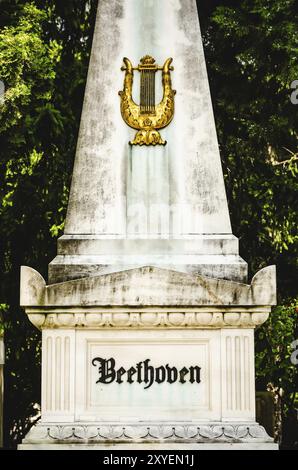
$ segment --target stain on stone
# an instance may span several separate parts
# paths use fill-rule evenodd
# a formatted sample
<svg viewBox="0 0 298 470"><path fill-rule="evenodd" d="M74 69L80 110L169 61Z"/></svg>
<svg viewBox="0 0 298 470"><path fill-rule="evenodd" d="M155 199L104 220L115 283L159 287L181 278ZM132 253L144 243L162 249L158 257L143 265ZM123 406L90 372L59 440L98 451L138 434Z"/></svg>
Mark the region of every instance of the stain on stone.
<svg viewBox="0 0 298 470"><path fill-rule="evenodd" d="M122 19L124 16L124 11L123 2L122 0L118 0L115 5L114 10L114 14L117 19Z"/></svg>

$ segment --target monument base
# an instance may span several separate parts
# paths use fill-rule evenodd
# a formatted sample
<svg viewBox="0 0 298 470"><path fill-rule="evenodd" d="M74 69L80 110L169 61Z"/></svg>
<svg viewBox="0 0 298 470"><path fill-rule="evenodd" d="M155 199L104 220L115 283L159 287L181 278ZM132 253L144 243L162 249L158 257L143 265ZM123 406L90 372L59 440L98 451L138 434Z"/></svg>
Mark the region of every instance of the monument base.
<svg viewBox="0 0 298 470"><path fill-rule="evenodd" d="M122 451L157 450L161 451L165 450L169 450L173 451L177 450L194 451L213 451L220 450L234 451L248 450L255 451L263 450L267 451L271 450L275 451L279 450L278 444L274 443L244 444L214 444L168 444L164 446L163 444L128 444L124 445L118 444L112 444L104 446L93 445L71 444L46 445L44 444L22 444L18 446L18 450L27 451L38 450L63 451L67 450L92 451Z"/></svg>
<svg viewBox="0 0 298 470"><path fill-rule="evenodd" d="M93 276L115 273L149 265L159 268L168 269L194 275L198 274L214 278L231 280L237 282L247 282L248 270L247 264L239 255L239 241L234 235L203 235L192 238L187 237L178 239L172 238L158 239L154 238L146 239L111 239L84 235L79 238L69 235L64 235L58 241L58 255L49 265L49 284L53 284Z"/></svg>
<svg viewBox="0 0 298 470"><path fill-rule="evenodd" d="M179 423L163 422L157 423L119 424L103 422L98 424L94 423L76 424L72 423L66 424L55 424L41 423L33 427L22 443L17 449L22 450L95 450L100 451L115 450L278 450L278 445L269 437L264 428L257 423L230 423L216 422L212 423L200 422Z"/></svg>
<svg viewBox="0 0 298 470"><path fill-rule="evenodd" d="M21 280L21 301L31 322L42 331L42 418L39 424L31 429L19 449L143 450L278 449L263 427L256 423L255 412L254 329L266 321L275 298L275 267L268 267L256 274L250 285L150 267L137 268L129 271L85 278L47 286L40 274L23 266Z"/></svg>

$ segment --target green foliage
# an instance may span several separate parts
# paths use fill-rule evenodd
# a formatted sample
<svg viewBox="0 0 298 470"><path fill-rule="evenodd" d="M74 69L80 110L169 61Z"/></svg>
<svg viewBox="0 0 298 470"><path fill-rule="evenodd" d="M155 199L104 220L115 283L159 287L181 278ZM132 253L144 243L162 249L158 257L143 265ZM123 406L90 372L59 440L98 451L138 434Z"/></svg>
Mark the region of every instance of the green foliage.
<svg viewBox="0 0 298 470"><path fill-rule="evenodd" d="M47 265L56 255L56 238L62 233L91 45L97 0L0 0L0 80L4 81L6 89L4 104L0 108L0 298L4 320L7 351L5 421L10 434L5 443L13 445L19 441L38 416L40 365L40 335L29 323L19 306L19 267L27 264L46 276ZM243 257L249 262L252 273L269 264L277 264L280 306L258 334L257 349L257 383L265 389L270 382L279 389L283 388L283 408L285 417L295 405L294 393L297 389L297 369L289 363L290 343L297 336L297 317L289 299L297 296L297 128L297 108L290 101L290 83L298 77L297 15L294 0L216 0L199 2L202 29L229 203L234 231L239 238Z"/></svg>
<svg viewBox="0 0 298 470"><path fill-rule="evenodd" d="M291 360L294 351L292 345L298 337L298 302L290 303L292 304L279 306L274 309L267 322L257 331L256 338L256 357L257 387L262 390L269 389L275 396L275 401L280 414L281 426L283 433L283 442L288 445L297 445L297 440L298 424L297 419L298 399L298 379L297 366ZM277 428L277 434L281 433Z"/></svg>
<svg viewBox="0 0 298 470"><path fill-rule="evenodd" d="M297 366L291 363L291 356L293 352L291 345L298 337L298 318L297 314L298 304L293 303L289 305L278 306L274 309L268 320L257 332L257 351L256 367L258 371L258 382L262 389L269 383L273 384L283 401L284 413L287 413L291 407L295 399L295 394L298 393L298 383Z"/></svg>
<svg viewBox="0 0 298 470"><path fill-rule="evenodd" d="M203 24L206 53L222 157L232 220L235 230L240 238L243 255L249 262L252 273L270 263L277 264L280 299L297 295L294 277L297 272L297 206L296 201L298 164L297 151L297 132L298 127L297 108L290 102L291 82L298 77L297 40L297 16L294 0L283 1L269 0L251 0L239 2L227 1L214 2L220 5L207 7L205 20Z"/></svg>
<svg viewBox="0 0 298 470"><path fill-rule="evenodd" d="M1 108L1 123L0 132L2 133L20 124L27 112L33 96L37 102L41 102L45 100L50 101L52 96L52 83L55 77L55 63L58 59L58 51L54 43L49 46L45 45L41 37L41 23L47 16L31 4L26 4L19 22L15 27L6 27L0 34L0 74L1 78L7 85L7 90L4 104ZM25 123L31 128L30 119Z"/></svg>
<svg viewBox="0 0 298 470"><path fill-rule="evenodd" d="M3 311L4 313L7 309L7 305L3 304L0 304L0 337L4 335L4 328Z"/></svg>

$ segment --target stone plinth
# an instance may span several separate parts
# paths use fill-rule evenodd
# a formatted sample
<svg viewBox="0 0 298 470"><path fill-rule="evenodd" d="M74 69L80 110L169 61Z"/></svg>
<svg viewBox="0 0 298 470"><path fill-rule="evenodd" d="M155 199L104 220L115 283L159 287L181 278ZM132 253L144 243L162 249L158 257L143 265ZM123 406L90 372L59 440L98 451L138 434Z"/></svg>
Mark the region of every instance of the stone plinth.
<svg viewBox="0 0 298 470"><path fill-rule="evenodd" d="M31 322L42 331L42 421L28 433L20 449L56 448L67 449L73 448L116 449L207 449L214 442L217 448L251 449L276 448L272 440L255 420L254 330L266 320L275 301L275 267L270 267L258 272L250 285L171 271L153 267L145 267L124 272L102 275L47 286L40 274L29 268L22 268L21 285L21 301ZM98 382L104 371L111 374L115 371L115 379L109 383Z"/></svg>
<svg viewBox="0 0 298 470"><path fill-rule="evenodd" d="M64 235L58 241L58 255L49 266L49 283L56 283L65 280L79 279L84 277L123 271L137 267L150 265L192 274L199 274L211 277L245 282L247 278L247 264L239 255L239 241L234 235L200 235L196 237L164 239L151 238L141 239L105 239L94 236L70 236Z"/></svg>

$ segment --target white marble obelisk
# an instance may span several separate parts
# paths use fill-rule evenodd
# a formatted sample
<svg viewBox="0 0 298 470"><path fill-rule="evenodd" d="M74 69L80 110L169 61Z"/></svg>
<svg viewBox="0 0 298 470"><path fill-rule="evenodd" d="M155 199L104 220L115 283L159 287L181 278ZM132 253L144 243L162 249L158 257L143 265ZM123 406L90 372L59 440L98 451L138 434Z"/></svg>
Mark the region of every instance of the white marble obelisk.
<svg viewBox="0 0 298 470"><path fill-rule="evenodd" d="M203 49L196 4L195 0L124 0L120 1L100 0L99 6L72 182L64 235L58 242L58 257L49 265L49 283L100 273L107 273L145 265L161 266L181 271L240 281L247 279L247 264L239 257L238 240L232 234ZM172 74L173 87L177 92L175 100L176 111L173 121L161 134L168 143L166 147L132 147L128 144L136 133L121 118L118 91L123 89L123 74L120 69L125 56L136 66L145 54L152 56L162 65L168 57L172 57L175 70ZM156 75L157 103L162 95L161 75ZM135 101L139 100L139 82L136 74L134 92Z"/></svg>
<svg viewBox="0 0 298 470"><path fill-rule="evenodd" d="M266 321L276 300L275 267L261 269L247 285L247 265L239 256L237 239L232 234L195 0L100 0L99 5L64 236L58 241L58 255L50 265L48 285L39 273L28 267L21 269L21 302L31 322L42 331L42 419L26 436L19 449L178 449L277 449L276 445L255 418L254 329ZM118 92L123 89L122 59L127 56L136 67L145 55L153 56L160 66L171 56L175 68L171 73L173 87L176 91L174 120L160 133L168 145L142 147L129 145L135 133L122 119ZM138 101L140 84L136 72L133 100ZM156 72L157 101L161 99L161 76Z"/></svg>

